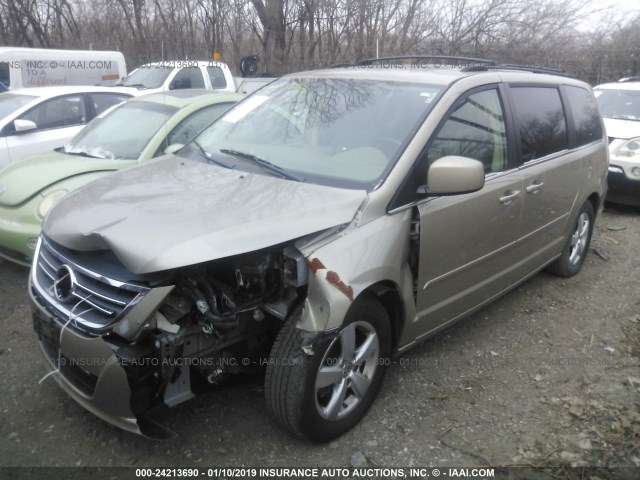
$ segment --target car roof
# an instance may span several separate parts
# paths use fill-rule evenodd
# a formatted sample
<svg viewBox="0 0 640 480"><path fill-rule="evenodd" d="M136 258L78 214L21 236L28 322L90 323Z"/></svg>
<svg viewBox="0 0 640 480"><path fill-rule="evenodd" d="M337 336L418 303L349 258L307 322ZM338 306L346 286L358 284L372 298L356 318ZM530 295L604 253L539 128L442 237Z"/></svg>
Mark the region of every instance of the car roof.
<svg viewBox="0 0 640 480"><path fill-rule="evenodd" d="M122 93L134 96L137 94L137 90L129 87L119 87L80 85L68 85L64 86L54 86L38 87L14 89L7 92L8 93L27 95L38 97L51 97L61 95L79 93Z"/></svg>
<svg viewBox="0 0 640 480"><path fill-rule="evenodd" d="M563 83L579 85L587 85L583 82L571 77L560 74L554 74L549 71L534 72L529 70L497 65L490 68L462 69L449 66L442 66L435 64L425 64L421 67L402 66L390 64L383 65L358 65L303 72L288 75L284 78L337 78L420 83L441 86L447 86L462 78L473 77L487 77L493 81L499 78L505 81L533 81L554 84Z"/></svg>
<svg viewBox="0 0 640 480"><path fill-rule="evenodd" d="M203 89L182 89L173 91L145 94L137 97L131 101L138 101L165 104L176 107L180 109L190 105L199 103L203 105L230 102L237 102L244 97L244 95L228 92L219 92Z"/></svg>
<svg viewBox="0 0 640 480"><path fill-rule="evenodd" d="M617 90L640 90L640 82L629 81L627 82L617 82L607 83L595 86L594 89Z"/></svg>
<svg viewBox="0 0 640 480"><path fill-rule="evenodd" d="M383 80L390 81L426 83L440 85L447 85L462 77L474 74L476 72L464 72L458 69L446 68L433 69L421 68L412 68L386 67L383 65L367 65L365 66L351 66L301 72L288 75L284 78L343 78L367 80Z"/></svg>
<svg viewBox="0 0 640 480"><path fill-rule="evenodd" d="M217 66L222 68L226 68L228 67L226 63L214 60L165 60L157 62L150 62L142 65L136 68L155 66L171 68L181 68L195 66Z"/></svg>

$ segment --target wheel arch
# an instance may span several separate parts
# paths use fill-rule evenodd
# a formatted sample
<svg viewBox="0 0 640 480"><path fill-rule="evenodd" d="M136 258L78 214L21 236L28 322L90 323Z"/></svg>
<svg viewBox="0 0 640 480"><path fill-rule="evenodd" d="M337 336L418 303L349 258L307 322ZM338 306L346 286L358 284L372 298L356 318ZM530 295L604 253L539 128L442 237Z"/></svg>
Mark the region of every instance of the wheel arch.
<svg viewBox="0 0 640 480"><path fill-rule="evenodd" d="M592 205L594 213L597 216L600 206L601 208L602 202L601 198L599 194L595 192L593 192L587 199Z"/></svg>
<svg viewBox="0 0 640 480"><path fill-rule="evenodd" d="M381 303L389 317L391 323L392 341L392 348L395 348L399 342L404 329L405 319L405 308L399 286L395 282L388 280L380 281L366 288L358 297L355 301L362 296L367 295L372 295Z"/></svg>

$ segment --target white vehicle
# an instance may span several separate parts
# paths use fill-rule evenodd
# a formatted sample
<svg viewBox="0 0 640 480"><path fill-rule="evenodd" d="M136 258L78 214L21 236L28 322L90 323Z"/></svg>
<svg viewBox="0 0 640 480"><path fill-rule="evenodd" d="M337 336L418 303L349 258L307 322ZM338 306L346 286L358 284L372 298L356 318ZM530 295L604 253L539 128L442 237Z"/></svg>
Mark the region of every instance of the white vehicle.
<svg viewBox="0 0 640 480"><path fill-rule="evenodd" d="M146 93L153 93L181 89L192 89L196 88L212 90L233 92L249 94L276 79L272 77L234 77L226 63L215 61L176 60L156 62L142 65L129 74L118 86L133 87L142 90Z"/></svg>
<svg viewBox="0 0 640 480"><path fill-rule="evenodd" d="M596 86L594 90L601 114L604 120L609 142L610 160L608 175L608 188L607 201L614 203L640 206L640 77L630 77L615 83L609 83Z"/></svg>
<svg viewBox="0 0 640 480"><path fill-rule="evenodd" d="M275 77L234 77L236 84L236 92L246 95L250 94L275 80Z"/></svg>
<svg viewBox="0 0 640 480"><path fill-rule="evenodd" d="M23 89L7 92L0 94L0 168L27 156L60 147L73 137L92 119L107 109L137 94L136 90L111 87L89 86L61 86Z"/></svg>
<svg viewBox="0 0 640 480"><path fill-rule="evenodd" d="M126 76L126 64L122 52L111 51L38 49L11 47L0 47L0 92L22 88L67 85L113 85Z"/></svg>
<svg viewBox="0 0 640 480"><path fill-rule="evenodd" d="M176 60L157 62L142 65L129 74L118 86L132 87L142 90L146 93L153 93L179 89L185 89L198 88L202 89L235 92L236 86L230 70L227 64L217 61Z"/></svg>

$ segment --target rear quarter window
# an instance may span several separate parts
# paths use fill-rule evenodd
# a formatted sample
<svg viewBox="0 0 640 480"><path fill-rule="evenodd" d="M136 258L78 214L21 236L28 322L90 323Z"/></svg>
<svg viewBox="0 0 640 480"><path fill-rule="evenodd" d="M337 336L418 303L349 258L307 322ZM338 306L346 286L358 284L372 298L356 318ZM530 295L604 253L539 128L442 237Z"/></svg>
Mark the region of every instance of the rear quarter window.
<svg viewBox="0 0 640 480"><path fill-rule="evenodd" d="M547 87L511 86L510 93L512 100L516 125L519 135L522 161L525 162L540 158L569 148L565 115L559 91L556 87Z"/></svg>
<svg viewBox="0 0 640 480"><path fill-rule="evenodd" d="M586 89L574 86L565 86L565 92L567 97L572 119L575 127L576 146L581 146L602 139L603 135L601 120L597 104L593 95Z"/></svg>

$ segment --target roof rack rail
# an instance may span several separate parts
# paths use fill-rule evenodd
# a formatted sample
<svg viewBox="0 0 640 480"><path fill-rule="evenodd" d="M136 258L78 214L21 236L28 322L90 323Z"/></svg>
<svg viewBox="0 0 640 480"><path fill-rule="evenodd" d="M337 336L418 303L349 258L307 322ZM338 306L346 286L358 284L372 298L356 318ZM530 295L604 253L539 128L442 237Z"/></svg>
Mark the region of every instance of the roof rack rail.
<svg viewBox="0 0 640 480"><path fill-rule="evenodd" d="M495 65L497 63L492 60L469 57L436 55L406 55L404 56L391 56L365 59L354 63L343 63L332 65L331 68L337 68L374 65L374 64L383 62L400 61L410 60L419 61L432 61L471 64Z"/></svg>
<svg viewBox="0 0 640 480"><path fill-rule="evenodd" d="M477 65L464 68L463 71L471 72L476 71L497 70L508 70L521 71L533 73L548 74L562 76L571 78L575 78L574 76L563 70L553 68L530 66L514 64L501 64L496 63L489 65Z"/></svg>
<svg viewBox="0 0 640 480"><path fill-rule="evenodd" d="M640 76L633 76L631 77L625 77L618 80L618 83L635 82L640 82Z"/></svg>

